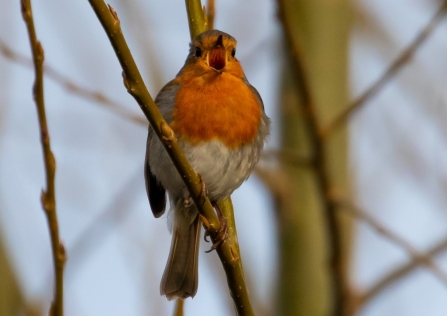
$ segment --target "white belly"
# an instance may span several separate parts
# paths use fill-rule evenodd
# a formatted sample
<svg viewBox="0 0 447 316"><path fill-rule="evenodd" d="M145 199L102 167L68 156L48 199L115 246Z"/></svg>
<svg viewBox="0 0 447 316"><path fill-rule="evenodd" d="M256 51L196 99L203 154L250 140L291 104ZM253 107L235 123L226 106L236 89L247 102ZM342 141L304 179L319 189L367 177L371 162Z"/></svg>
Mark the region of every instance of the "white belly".
<svg viewBox="0 0 447 316"><path fill-rule="evenodd" d="M204 179L208 193L209 198L216 201L228 196L246 180L259 158L260 146L247 145L235 150L229 150L221 141L214 140L209 142L193 146L184 142L179 142L187 158L197 173ZM151 171L171 195L178 198L185 197L189 195L180 177L162 145L159 140L154 137L151 142L151 154L149 158Z"/></svg>

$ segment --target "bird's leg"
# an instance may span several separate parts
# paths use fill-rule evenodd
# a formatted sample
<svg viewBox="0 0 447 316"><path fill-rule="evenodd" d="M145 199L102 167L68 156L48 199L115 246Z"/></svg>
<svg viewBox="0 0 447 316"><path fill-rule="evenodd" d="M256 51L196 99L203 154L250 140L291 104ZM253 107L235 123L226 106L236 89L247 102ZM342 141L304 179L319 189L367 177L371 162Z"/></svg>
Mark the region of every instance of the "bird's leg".
<svg viewBox="0 0 447 316"><path fill-rule="evenodd" d="M208 253L216 249L227 239L228 235L228 230L227 221L223 214L222 213L217 203L218 202L213 201L212 204L216 211L221 226L218 232L217 233L217 240L212 246L210 250L206 251L206 253ZM201 196L206 197L208 193L205 182L199 173L198 177L199 176L201 184ZM205 230L204 237L205 242L209 242L210 241L206 238L211 235L210 234L209 230Z"/></svg>
<svg viewBox="0 0 447 316"><path fill-rule="evenodd" d="M217 234L216 240L217 240L212 246L206 253L212 252L214 250L221 246L223 242L225 242L228 237L228 227L226 218L225 218L220 209L217 203L218 202L213 201L212 204L216 211L218 218L220 222L221 226ZM207 242L206 235L207 237L207 232L205 232L205 239Z"/></svg>

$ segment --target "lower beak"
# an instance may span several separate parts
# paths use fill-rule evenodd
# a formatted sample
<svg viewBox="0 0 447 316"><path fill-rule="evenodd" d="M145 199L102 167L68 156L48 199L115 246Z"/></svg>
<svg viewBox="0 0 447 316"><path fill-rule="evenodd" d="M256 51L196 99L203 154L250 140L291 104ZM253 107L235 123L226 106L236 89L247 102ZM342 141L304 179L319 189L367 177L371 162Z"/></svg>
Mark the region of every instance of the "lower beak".
<svg viewBox="0 0 447 316"><path fill-rule="evenodd" d="M219 72L221 72L226 66L226 52L224 48L222 47L215 47L209 52L207 60L210 67Z"/></svg>

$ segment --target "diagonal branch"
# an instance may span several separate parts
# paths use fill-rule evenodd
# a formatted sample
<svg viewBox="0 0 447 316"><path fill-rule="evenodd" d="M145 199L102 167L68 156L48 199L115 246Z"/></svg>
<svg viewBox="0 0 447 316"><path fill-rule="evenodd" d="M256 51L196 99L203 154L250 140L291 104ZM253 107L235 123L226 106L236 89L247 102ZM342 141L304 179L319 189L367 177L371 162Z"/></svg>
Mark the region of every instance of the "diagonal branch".
<svg viewBox="0 0 447 316"><path fill-rule="evenodd" d="M413 257L411 261L389 272L388 274L378 281L368 290L357 298L357 306L364 306L387 288L393 284L409 274L417 268L425 264L425 261L421 261L418 257ZM430 258L440 254L443 252L447 251L447 238L446 238L428 250L424 256Z"/></svg>
<svg viewBox="0 0 447 316"><path fill-rule="evenodd" d="M129 111L121 104L111 99L103 93L85 88L74 82L71 79L64 75L54 68L46 64L44 68L44 74L66 89L67 91L87 100L93 101L109 109L118 115L134 123L147 127L148 125L147 120L140 115L133 114ZM13 50L0 39L0 53L6 58L19 64L26 66L33 67L33 62L25 56L23 56Z"/></svg>
<svg viewBox="0 0 447 316"><path fill-rule="evenodd" d="M373 217L356 206L352 202L345 200L338 200L337 203L340 207L339 209L343 210L367 224L382 236L388 239L388 240L406 251L414 261L424 266L429 270L441 281L447 286L447 274L443 272L430 256L425 255L403 238L384 226L376 220Z"/></svg>
<svg viewBox="0 0 447 316"><path fill-rule="evenodd" d="M118 17L116 12L110 5L109 7L101 0L89 0L91 5L103 27L115 51L123 70L124 85L129 93L135 98L144 114L149 121L154 131L159 138L180 174L192 198L197 206L207 228L214 232L219 230L220 224L208 199L201 194L201 188L200 179L187 160L181 148L170 127L165 121L150 95L146 87L123 35Z"/></svg>
<svg viewBox="0 0 447 316"><path fill-rule="evenodd" d="M344 124L347 120L380 91L386 84L390 82L413 57L418 50L426 41L433 31L440 23L447 13L447 1L443 1L442 5L424 28L420 32L413 41L397 58L389 67L383 75L369 88L355 100L330 123L322 130L322 134L325 138L331 135L334 131Z"/></svg>
<svg viewBox="0 0 447 316"><path fill-rule="evenodd" d="M315 106L305 69L302 63L302 54L300 48L294 39L291 26L287 17L284 0L277 0L279 19L282 25L292 70L296 84L297 90L301 99L300 104L305 116L305 122L309 138L313 148L313 163L317 182L322 199L330 245L329 252L329 260L332 271L331 275L332 279L333 307L334 315L343 315L345 308L345 297L347 286L343 268L341 242L341 234L336 216L336 205L330 197L331 184L324 146L324 140L321 135Z"/></svg>
<svg viewBox="0 0 447 316"><path fill-rule="evenodd" d="M63 316L63 272L66 259L65 249L60 240L55 197L55 176L56 162L50 146L50 139L47 124L44 100L43 71L44 51L41 44L37 39L33 18L31 4L30 0L22 0L21 5L22 15L27 27L33 59L35 71L35 81L33 89L33 94L37 109L39 122L41 140L45 166L46 176L46 191L42 189L41 198L41 203L46 215L49 227L51 240L55 276L54 295L50 313L51 316Z"/></svg>

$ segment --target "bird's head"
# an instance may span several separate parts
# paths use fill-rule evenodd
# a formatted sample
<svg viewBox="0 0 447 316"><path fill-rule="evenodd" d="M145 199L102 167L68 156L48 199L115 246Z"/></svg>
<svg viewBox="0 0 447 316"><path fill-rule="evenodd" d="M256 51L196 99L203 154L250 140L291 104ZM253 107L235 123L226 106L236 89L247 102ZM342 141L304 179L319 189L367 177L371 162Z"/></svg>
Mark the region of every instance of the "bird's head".
<svg viewBox="0 0 447 316"><path fill-rule="evenodd" d="M203 75L208 74L213 75L225 73L238 77L243 77L243 71L236 57L236 48L237 42L233 37L226 33L216 30L211 30L202 33L193 40L190 45L190 51L185 64L184 68L194 72L197 75Z"/></svg>

